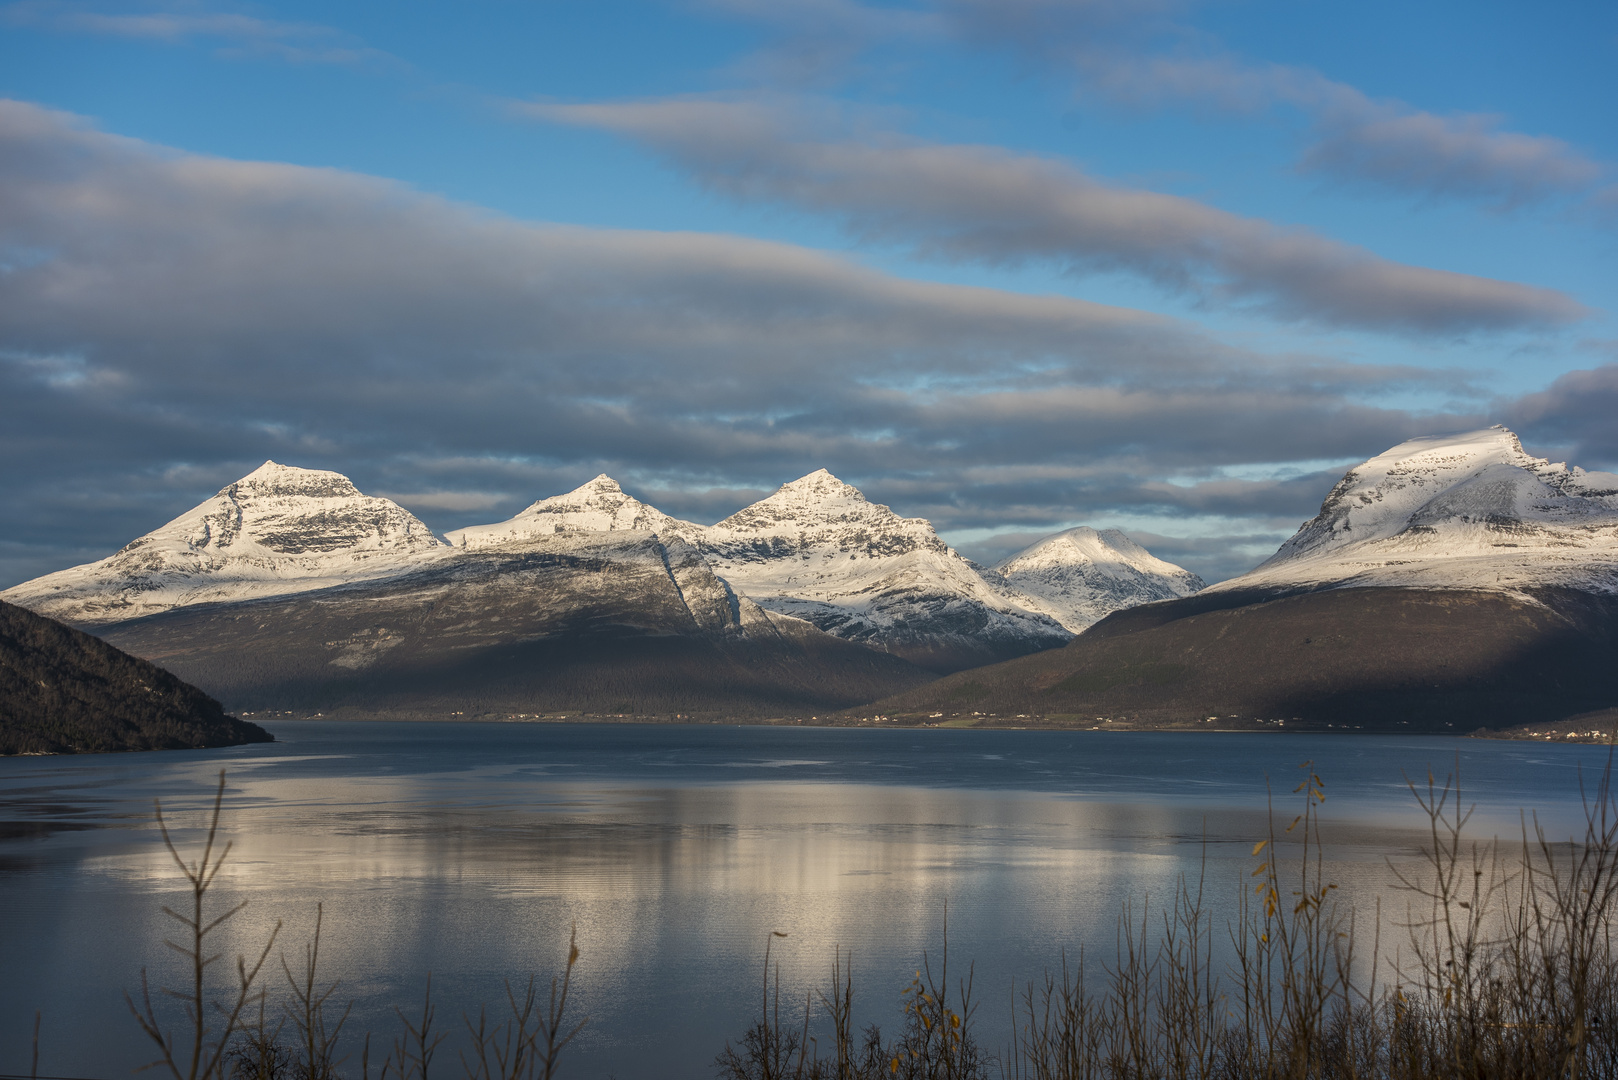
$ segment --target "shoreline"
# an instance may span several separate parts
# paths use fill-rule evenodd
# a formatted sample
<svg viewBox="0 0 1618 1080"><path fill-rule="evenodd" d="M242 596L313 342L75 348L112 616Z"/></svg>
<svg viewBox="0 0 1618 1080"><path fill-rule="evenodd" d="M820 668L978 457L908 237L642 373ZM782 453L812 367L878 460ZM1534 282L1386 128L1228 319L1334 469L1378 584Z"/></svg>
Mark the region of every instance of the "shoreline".
<svg viewBox="0 0 1618 1080"><path fill-rule="evenodd" d="M520 724L606 724L861 728L899 730L1052 731L1075 732L1209 732L1227 734L1279 733L1441 736L1518 741L1550 741L1595 744L1618 742L1618 708L1580 715L1553 722L1517 725L1501 729L1480 727L1467 730L1434 726L1322 723L1293 718L1263 718L1232 716L1179 721L1153 721L1127 717L1076 718L1065 714L1017 714L973 713L764 716L687 714L596 713L577 711L523 713L454 711L384 712L341 709L329 711L263 710L235 714L261 723L318 721L369 722L454 722Z"/></svg>

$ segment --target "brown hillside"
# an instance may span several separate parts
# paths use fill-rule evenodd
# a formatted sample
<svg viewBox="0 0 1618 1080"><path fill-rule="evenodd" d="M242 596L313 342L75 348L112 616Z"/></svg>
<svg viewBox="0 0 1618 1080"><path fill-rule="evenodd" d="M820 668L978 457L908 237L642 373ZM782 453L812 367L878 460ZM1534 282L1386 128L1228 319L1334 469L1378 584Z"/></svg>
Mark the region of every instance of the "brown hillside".
<svg viewBox="0 0 1618 1080"><path fill-rule="evenodd" d="M1618 599L1570 591L1545 591L1532 600L1481 591L1356 588L1278 597L1237 593L1204 594L1115 613L1060 649L954 675L870 706L869 712L1026 715L1082 725L1197 725L1240 726L1258 720L1390 730L1469 730L1560 718L1618 704Z"/></svg>
<svg viewBox="0 0 1618 1080"><path fill-rule="evenodd" d="M104 638L181 674L237 709L388 715L500 714L573 711L651 715L747 716L819 713L843 709L928 682L933 674L900 658L825 634L806 622L753 615L716 631L695 623L689 603L658 560L636 562L529 551L481 558L402 578L265 600L187 607L98 629Z"/></svg>

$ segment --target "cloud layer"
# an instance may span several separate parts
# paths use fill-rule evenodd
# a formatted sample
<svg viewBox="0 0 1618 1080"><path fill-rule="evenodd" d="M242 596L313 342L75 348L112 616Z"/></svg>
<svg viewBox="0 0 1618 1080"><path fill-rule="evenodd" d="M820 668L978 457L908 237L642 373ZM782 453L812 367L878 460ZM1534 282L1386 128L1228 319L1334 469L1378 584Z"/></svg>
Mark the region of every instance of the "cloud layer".
<svg viewBox="0 0 1618 1080"><path fill-rule="evenodd" d="M20 0L0 7L0 24L44 27L57 32L125 38L174 44L198 41L212 44L224 55L268 57L290 63L357 65L378 63L397 64L395 59L332 27L306 22L292 22L261 18L237 12L221 12L188 5L175 10L100 11L91 6L55 0Z"/></svg>
<svg viewBox="0 0 1618 1080"><path fill-rule="evenodd" d="M1379 331L1450 334L1565 324L1590 314L1577 301L1558 291L1395 262L1315 233L1239 216L1184 197L1105 184L1066 164L989 147L926 144L886 135L828 140L805 135L791 115L752 104L683 99L630 103L520 106L529 116L619 131L655 148L710 188L741 200L784 203L841 217L860 237L906 244L924 256L1004 265L1040 260L1075 270L1125 270L1212 302L1255 304L1280 317ZM1375 146L1345 138L1333 153L1374 156Z"/></svg>
<svg viewBox="0 0 1618 1080"><path fill-rule="evenodd" d="M1503 210L1556 199L1582 200L1598 208L1614 199L1613 168L1560 139L1510 130L1503 117L1474 113L1437 114L1396 100L1380 99L1308 67L1250 61L1232 53L1188 19L1196 4L1182 0L939 0L895 10L846 0L710 0L709 7L774 27L779 38L760 56L768 82L796 86L827 86L857 68L861 54L894 43L932 47L949 40L970 49L1008 48L1072 79L1083 95L1132 107L1171 104L1236 114L1256 114L1282 108L1300 112L1308 123L1298 169L1338 181L1427 198L1476 200Z"/></svg>
<svg viewBox="0 0 1618 1080"><path fill-rule="evenodd" d="M1186 103L1198 108L1251 114L1282 106L1301 111L1311 122L1299 168L1333 178L1424 197L1475 199L1504 209L1556 198L1600 199L1613 170L1560 139L1510 130L1502 117L1472 113L1438 114L1394 100L1384 100L1307 67L1247 61L1183 20L1190 3L1115 3L1104 0L1074 4L1036 0L950 0L938 6L959 40L1007 45L1075 76L1085 91L1127 104Z"/></svg>
<svg viewBox="0 0 1618 1080"><path fill-rule="evenodd" d="M1355 461L1412 435L1485 423L1481 411L1419 414L1375 403L1388 390L1451 389L1454 376L1243 351L1169 319L1083 301L905 280L811 249L726 236L564 228L520 222L353 173L193 156L98 132L70 115L0 102L0 449L7 463L0 489L9 534L0 541L0 569L7 583L109 552L267 459L347 471L366 489L401 493L441 529L491 519L607 470L668 511L713 520L788 479L827 466L905 513L931 516L943 529L1048 529L1079 522L1105 526L1121 515L1162 520L1166 532L1187 515L1227 522L1220 536L1283 535L1314 510L1330 476L1233 479L1223 466L1308 460ZM1241 569L1230 547L1190 565L1211 578Z"/></svg>

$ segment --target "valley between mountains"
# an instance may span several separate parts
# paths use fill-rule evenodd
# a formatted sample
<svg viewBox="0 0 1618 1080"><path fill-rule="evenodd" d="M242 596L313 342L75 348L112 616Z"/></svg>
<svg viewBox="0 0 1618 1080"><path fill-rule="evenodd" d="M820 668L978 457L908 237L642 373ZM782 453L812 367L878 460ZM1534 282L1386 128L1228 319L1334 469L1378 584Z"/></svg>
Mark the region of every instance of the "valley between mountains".
<svg viewBox="0 0 1618 1080"><path fill-rule="evenodd" d="M0 599L87 631L200 687L233 712L491 718L610 714L652 718L814 717L872 722L1039 723L1089 727L1278 725L1448 731L1560 721L1618 707L1618 477L1533 459L1506 428L1401 443L1348 472L1294 537L1255 571L1210 587L1114 530L1069 529L987 569L954 552L924 519L903 517L821 469L708 527L674 518L634 498L607 476L534 504L507 521L437 535L397 503L364 495L343 475L269 463L104 560L48 575L0 593Z"/></svg>

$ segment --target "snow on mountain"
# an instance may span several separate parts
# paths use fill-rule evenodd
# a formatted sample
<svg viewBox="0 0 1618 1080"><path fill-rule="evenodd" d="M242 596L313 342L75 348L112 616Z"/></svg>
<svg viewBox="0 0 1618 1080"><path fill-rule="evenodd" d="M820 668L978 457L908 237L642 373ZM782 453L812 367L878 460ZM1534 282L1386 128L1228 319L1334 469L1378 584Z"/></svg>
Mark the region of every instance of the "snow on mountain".
<svg viewBox="0 0 1618 1080"><path fill-rule="evenodd" d="M631 549L654 551L702 631L745 632L751 605L806 621L822 631L944 671L1061 644L1093 618L1075 615L1094 595L1079 596L1079 578L1091 574L1109 596L1141 596L1139 583L1152 575L1177 572L1120 538L1115 550L1090 552L1086 570L1057 570L1050 546L1026 553L1035 587L1022 591L1000 574L983 570L947 547L925 519L901 517L821 469L709 528L681 521L629 496L609 477L599 476L569 493L540 500L505 522L456 530L447 546L410 514L388 500L366 497L340 474L267 464L208 501L104 560L19 585L5 598L70 622L103 625L201 603L252 600L399 577L436 565L446 573L483 573L476 560L528 558L575 566L597 590L630 590ZM479 588L497 590L500 582L489 577Z"/></svg>
<svg viewBox="0 0 1618 1080"><path fill-rule="evenodd" d="M441 556L449 549L422 522L392 501L363 495L346 476L333 472L290 467L268 462L173 521L139 538L106 559L44 576L0 593L8 601L70 623L89 624L119 621L193 604L287 594L399 573Z"/></svg>
<svg viewBox="0 0 1618 1080"><path fill-rule="evenodd" d="M1587 471L1527 455L1514 432L1498 426L1464 434L1416 439L1403 443L1349 471L1326 498L1319 513L1256 570L1212 587L1216 589L1394 586L1512 591L1539 586L1564 586L1591 592L1618 593L1618 475Z"/></svg>
<svg viewBox="0 0 1618 1080"><path fill-rule="evenodd" d="M509 520L495 524L470 527L445 534L452 545L469 550L519 543L539 537L561 534L624 531L652 532L691 539L701 533L701 527L674 518L625 494L615 480L603 474L570 492L537 501Z"/></svg>
<svg viewBox="0 0 1618 1080"><path fill-rule="evenodd" d="M1066 628L1077 633L1115 611L1145 603L1188 596L1205 587L1199 576L1154 556L1118 529L1098 530L1082 526L1047 537L995 565L993 569L1011 588L1034 598Z"/></svg>
<svg viewBox="0 0 1618 1080"><path fill-rule="evenodd" d="M1071 636L1053 616L1034 609L1005 587L985 579L976 566L945 545L925 519L900 517L887 506L870 503L860 491L822 469L783 486L775 493L704 530L697 541L715 571L736 590L767 609L805 619L826 632L937 666L959 666L967 656L1011 655L1057 644Z"/></svg>

